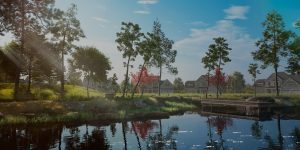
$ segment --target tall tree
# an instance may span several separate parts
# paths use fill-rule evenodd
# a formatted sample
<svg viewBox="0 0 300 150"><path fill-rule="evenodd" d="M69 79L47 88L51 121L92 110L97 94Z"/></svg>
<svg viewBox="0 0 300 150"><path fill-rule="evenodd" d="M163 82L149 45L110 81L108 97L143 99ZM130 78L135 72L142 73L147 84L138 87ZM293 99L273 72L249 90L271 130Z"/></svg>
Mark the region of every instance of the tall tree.
<svg viewBox="0 0 300 150"><path fill-rule="evenodd" d="M254 60L257 60L262 62L263 63L262 68L264 69L269 66L273 66L275 74L276 95L279 96L278 79L278 69L281 57L285 57L287 56L287 52L289 41L290 38L292 34L291 32L284 29L284 23L282 18L280 14L279 14L275 11L271 11L273 12L268 13L266 19L262 24L265 30L263 32L263 38L259 40L256 43L257 48L258 46L258 50L252 53Z"/></svg>
<svg viewBox="0 0 300 150"><path fill-rule="evenodd" d="M184 84L181 78L179 76L177 79L176 77L173 83L174 87L174 90L177 92L182 92L184 89Z"/></svg>
<svg viewBox="0 0 300 150"><path fill-rule="evenodd" d="M44 1L36 0L14 0L10 1L6 0L2 0L0 6L1 18L0 32L6 31L8 30L14 34L17 40L20 44L20 52L23 57L27 56L28 60L27 67L27 72L30 79L31 72L32 56L32 52L30 48L26 48L26 43L30 43L32 41L25 36L29 37L28 33L34 32L40 35L45 28L45 27L49 22L49 18L51 18L51 9L54 3L54 0L48 0ZM20 74L23 68L18 67L17 71L19 75L15 76L14 96L16 100L18 98ZM30 80L28 80L28 88L27 92L30 93Z"/></svg>
<svg viewBox="0 0 300 150"><path fill-rule="evenodd" d="M242 92L242 91L245 87L245 82L244 75L240 72L235 71L231 76L231 80L228 82L230 82L229 84L231 85L232 89L233 92L238 93Z"/></svg>
<svg viewBox="0 0 300 150"><path fill-rule="evenodd" d="M117 48L122 54L123 58L127 59L127 64L126 62L124 63L126 67L125 80L124 86L123 89L122 97L124 97L128 87L129 78L128 74L129 72L130 62L135 60L135 59L138 54L138 44L140 41L140 39L143 35L144 34L140 32L141 29L138 24L136 24L129 22L128 23L122 22L121 32L116 33L117 37L116 41L118 44Z"/></svg>
<svg viewBox="0 0 300 150"><path fill-rule="evenodd" d="M97 82L103 81L107 81L107 76L108 70L112 69L111 68L110 63L108 58L97 49L93 47L78 47L74 53L72 53L72 59L69 61L73 62L74 67L82 71L84 75L87 80L87 88L86 86L87 92L87 97L89 97L89 84L90 80Z"/></svg>
<svg viewBox="0 0 300 150"><path fill-rule="evenodd" d="M61 90L60 88L61 98L62 100L64 97L64 86L65 78L64 74L65 70L64 59L64 55L65 55L72 51L72 48L77 47L72 42L77 41L81 38L85 37L83 31L80 26L80 22L76 17L77 12L77 8L75 4L72 4L70 8L65 12L62 11L58 9L55 9L53 13L55 17L54 17L50 28L49 28L52 34L52 39L58 46L60 50L61 56L61 61L60 59L61 66L59 70L60 74Z"/></svg>
<svg viewBox="0 0 300 150"><path fill-rule="evenodd" d="M216 57L211 54L213 53L211 48L210 50L209 48L208 52L204 53L206 54L202 59L202 63L204 64L204 68L206 68L208 72L207 73L207 84L206 93L205 97L207 98L209 88L210 84L210 72L215 69L215 68L217 65L215 60L217 59L213 57Z"/></svg>
<svg viewBox="0 0 300 150"><path fill-rule="evenodd" d="M152 35L153 33L153 37L155 44L155 49L152 50L155 51L154 54L152 61L151 61L154 66L158 67L160 71L159 75L158 94L160 97L161 89L161 83L162 71L164 65L168 70L169 73L176 75L178 72L177 68L171 65L175 62L176 54L177 56L177 51L172 49L174 42L166 37L164 33L161 28L161 25L157 19L155 22L154 20Z"/></svg>
<svg viewBox="0 0 300 150"><path fill-rule="evenodd" d="M150 60L152 59L155 53L156 52L152 50L155 48L155 44L156 44L154 39L154 35L150 33L147 33L147 36L144 36L145 39L141 42L139 43L138 50L139 56L140 54L143 58L143 63L140 68L140 73L138 77L138 79L134 88L132 92L131 98L133 98L136 90L140 83L142 76L143 71L145 68L145 66L151 66Z"/></svg>
<svg viewBox="0 0 300 150"><path fill-rule="evenodd" d="M254 93L255 98L256 96L256 83L255 85L257 74L261 74L260 73L258 69L257 70L258 66L255 62L254 65L252 62L249 66L249 67L248 71L251 76L252 74L253 79Z"/></svg>
<svg viewBox="0 0 300 150"><path fill-rule="evenodd" d="M215 43L210 45L209 46L209 50L207 51L211 52L210 58L213 59L210 61L215 62L211 65L217 64L217 69L219 69L221 71L222 68L221 67L222 65L226 65L224 64L231 61L231 60L228 56L231 49L226 41L226 39L222 37L216 37L218 38L213 38L213 39ZM217 85L216 83L217 91L217 100L219 97L219 91L221 78L220 74L215 74L219 76L217 76Z"/></svg>

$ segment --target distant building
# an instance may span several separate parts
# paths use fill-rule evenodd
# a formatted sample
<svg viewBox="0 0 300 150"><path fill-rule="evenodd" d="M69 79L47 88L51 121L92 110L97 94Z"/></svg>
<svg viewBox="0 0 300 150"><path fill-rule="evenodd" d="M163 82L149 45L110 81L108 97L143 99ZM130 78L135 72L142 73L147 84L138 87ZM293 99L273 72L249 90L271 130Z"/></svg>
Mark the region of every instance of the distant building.
<svg viewBox="0 0 300 150"><path fill-rule="evenodd" d="M278 78L277 76L278 82L278 87L280 92L283 93L300 93L300 75L290 75L284 72L278 72ZM276 80L275 73L273 73L266 79L260 79L255 82L256 88L256 92L259 93L276 93Z"/></svg>
<svg viewBox="0 0 300 150"><path fill-rule="evenodd" d="M190 93L205 93L207 89L208 88L208 93L216 92L216 87L211 84L210 83L209 88L208 86L207 77L208 79L207 75L201 75L197 80L193 81L186 81L185 84L185 92Z"/></svg>
<svg viewBox="0 0 300 150"><path fill-rule="evenodd" d="M144 93L158 93L158 82L159 84L158 80L151 82L146 84L142 87L144 91ZM161 83L161 93L173 93L174 91L174 87L172 83L167 79L168 80L162 80Z"/></svg>

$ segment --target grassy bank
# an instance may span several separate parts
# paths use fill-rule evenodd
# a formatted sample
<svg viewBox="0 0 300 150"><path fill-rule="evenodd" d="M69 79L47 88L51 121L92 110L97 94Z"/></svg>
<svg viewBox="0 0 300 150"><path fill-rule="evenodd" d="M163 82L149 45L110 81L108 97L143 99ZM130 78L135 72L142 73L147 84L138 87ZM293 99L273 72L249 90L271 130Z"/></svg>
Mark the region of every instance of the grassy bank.
<svg viewBox="0 0 300 150"><path fill-rule="evenodd" d="M41 86L33 85L31 89L31 95L30 100L58 100L59 98L60 87L58 86ZM87 97L86 88L81 86L71 85L65 85L65 100L84 100L88 99ZM0 101L4 102L7 101L13 101L13 84L11 83L1 83L0 86ZM99 97L103 97L104 95L103 93L92 89L89 89L90 97L92 98ZM25 97L25 93L26 85L21 85L21 96Z"/></svg>
<svg viewBox="0 0 300 150"><path fill-rule="evenodd" d="M144 98L142 99L138 98L130 100L129 99L121 100L109 100L102 98L97 98L87 101L53 101L49 100L45 101L35 101L17 102L1 103L0 110L3 114L0 118L0 125L13 124L31 124L52 122L56 123L57 122L83 121L100 120L118 120L138 118L143 118L146 116L167 116L173 113L178 112L184 112L184 111L197 109L197 106L193 104L184 101L159 99L149 98Z"/></svg>
<svg viewBox="0 0 300 150"><path fill-rule="evenodd" d="M11 124L31 124L53 122L90 121L93 120L118 120L149 117L154 116L167 116L176 112L183 112L189 110L194 110L198 108L200 99L205 99L205 94L191 93L172 93L168 94L164 93L159 97L154 93L146 93L141 97L137 93L133 100L128 97L124 98L120 98L121 94L117 92L117 98L110 100L104 98L104 93L94 90L90 90L90 98L87 98L85 87L66 85L65 88L66 93L63 101L59 100L59 87L47 87L33 86L32 90L33 100L14 101L12 97L13 91L13 84L0 84L0 125ZM277 97L273 94L257 94L257 96L269 96L289 101L299 106L300 106L300 94L283 94L279 97ZM253 94L239 93L225 93L220 95L220 99L244 99L253 96ZM207 99L216 99L215 93L210 93Z"/></svg>

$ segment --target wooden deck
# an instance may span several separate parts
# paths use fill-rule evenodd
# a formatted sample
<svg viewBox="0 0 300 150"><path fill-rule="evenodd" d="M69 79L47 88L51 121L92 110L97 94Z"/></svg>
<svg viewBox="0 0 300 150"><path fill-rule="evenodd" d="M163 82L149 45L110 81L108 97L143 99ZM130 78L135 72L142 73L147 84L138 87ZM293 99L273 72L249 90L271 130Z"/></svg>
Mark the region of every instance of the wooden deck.
<svg viewBox="0 0 300 150"><path fill-rule="evenodd" d="M242 106L259 107L273 107L278 106L277 103L273 102L257 102L241 100L201 100L201 104L204 105L213 105L217 106L215 105L224 106L237 106L235 107Z"/></svg>

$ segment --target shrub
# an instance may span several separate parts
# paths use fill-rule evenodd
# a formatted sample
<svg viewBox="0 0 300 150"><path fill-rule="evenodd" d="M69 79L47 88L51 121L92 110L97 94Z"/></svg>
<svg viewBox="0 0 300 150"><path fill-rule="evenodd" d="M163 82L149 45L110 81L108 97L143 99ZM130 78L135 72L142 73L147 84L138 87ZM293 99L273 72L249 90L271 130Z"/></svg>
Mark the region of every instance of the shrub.
<svg viewBox="0 0 300 150"><path fill-rule="evenodd" d="M56 96L53 90L48 89L44 89L40 91L38 95L39 95L39 99L45 99L43 100L47 99L47 100L51 99L55 99Z"/></svg>

